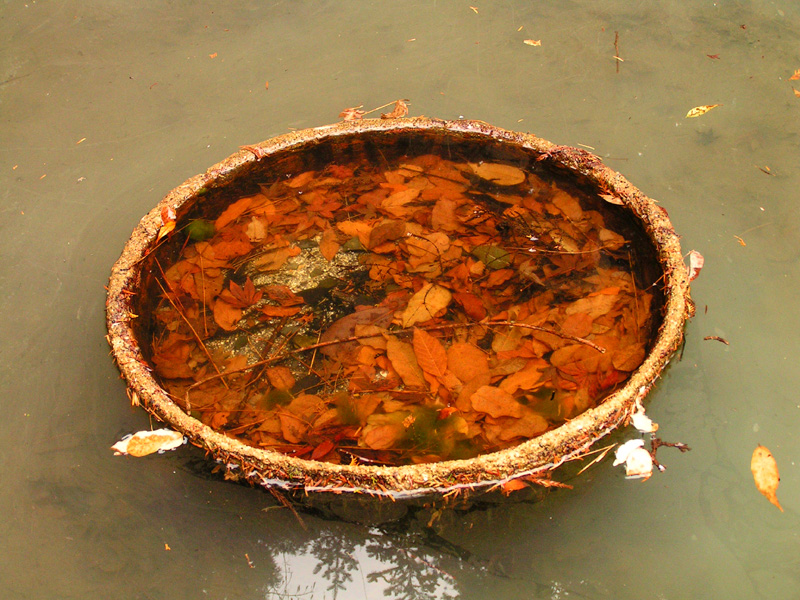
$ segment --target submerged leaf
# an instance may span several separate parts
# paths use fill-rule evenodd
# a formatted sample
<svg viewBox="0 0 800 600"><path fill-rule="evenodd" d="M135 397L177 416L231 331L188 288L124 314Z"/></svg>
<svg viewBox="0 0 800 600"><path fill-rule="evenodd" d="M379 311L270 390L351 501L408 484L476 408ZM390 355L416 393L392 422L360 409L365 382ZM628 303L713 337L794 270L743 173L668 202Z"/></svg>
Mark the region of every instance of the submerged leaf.
<svg viewBox="0 0 800 600"><path fill-rule="evenodd" d="M452 298L452 294L447 288L431 283L427 283L416 293L411 298L406 308L401 315L401 322L403 327L409 327L415 324L425 322L431 319L447 308Z"/></svg>

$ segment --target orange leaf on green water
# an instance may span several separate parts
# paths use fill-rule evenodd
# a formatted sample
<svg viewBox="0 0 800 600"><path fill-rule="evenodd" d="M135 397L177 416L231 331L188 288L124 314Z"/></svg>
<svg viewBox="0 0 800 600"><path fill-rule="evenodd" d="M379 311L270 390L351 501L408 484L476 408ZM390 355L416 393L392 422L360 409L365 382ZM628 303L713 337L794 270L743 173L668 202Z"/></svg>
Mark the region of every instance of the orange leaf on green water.
<svg viewBox="0 0 800 600"><path fill-rule="evenodd" d="M763 494L769 501L783 512L783 510L777 498L776 493L780 480L777 464L772 454L766 447L759 445L753 453L751 460L751 471L753 475L755 484L759 492Z"/></svg>

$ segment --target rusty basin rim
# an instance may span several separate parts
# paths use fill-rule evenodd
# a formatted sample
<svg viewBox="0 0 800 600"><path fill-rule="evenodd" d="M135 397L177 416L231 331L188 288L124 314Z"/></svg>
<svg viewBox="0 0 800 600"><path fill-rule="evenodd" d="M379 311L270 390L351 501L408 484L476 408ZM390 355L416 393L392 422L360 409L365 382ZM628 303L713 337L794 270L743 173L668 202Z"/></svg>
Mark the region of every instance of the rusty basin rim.
<svg viewBox="0 0 800 600"><path fill-rule="evenodd" d="M243 149L170 191L138 224L113 268L108 287L107 308L108 339L132 400L226 465L229 476L269 488L300 489L306 492L363 493L396 498L446 494L450 492L476 490L521 477L547 481L553 469L571 459L584 455L597 440L628 420L636 402L646 395L682 341L685 322L695 311L689 295L689 282L678 239L665 211L597 157L584 150L555 145L530 134L510 131L479 121L461 120L453 121L419 118L351 121L284 134ZM181 411L155 379L144 358L133 328L136 292L141 281L142 260L155 243L161 224L161 208L170 207L177 210L209 189L222 187L236 178L245 176L261 161L269 161L271 156L307 143L368 132L411 132L417 131L487 138L531 151L540 159L583 177L604 193L612 194L634 214L656 247L656 255L664 275L665 302L662 321L651 351L626 384L597 406L553 430L517 446L471 459L392 467L331 464L292 457L272 451L252 447L217 432Z"/></svg>

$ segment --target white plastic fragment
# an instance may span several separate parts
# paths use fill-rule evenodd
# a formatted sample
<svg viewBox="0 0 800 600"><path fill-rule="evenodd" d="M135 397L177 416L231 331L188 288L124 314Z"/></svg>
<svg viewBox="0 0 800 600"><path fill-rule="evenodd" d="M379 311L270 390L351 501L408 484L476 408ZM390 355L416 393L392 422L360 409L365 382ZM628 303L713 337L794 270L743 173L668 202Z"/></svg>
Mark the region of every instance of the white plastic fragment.
<svg viewBox="0 0 800 600"><path fill-rule="evenodd" d="M631 424L639 431L643 433L655 433L659 428L658 424L653 422L650 418L646 416L644 407L641 402L642 394L636 400L634 406L634 411L631 417ZM640 391L644 389L640 387Z"/></svg>
<svg viewBox="0 0 800 600"><path fill-rule="evenodd" d="M140 457L156 452L161 453L168 450L174 450L187 442L186 438L180 433L165 428L151 431L140 431L126 436L110 448L115 451L115 455L128 455Z"/></svg>
<svg viewBox="0 0 800 600"><path fill-rule="evenodd" d="M652 457L648 451L644 448L644 441L640 439L630 440L616 449L614 465L615 466L625 463L626 468L626 477L630 479L647 479L652 475L653 463Z"/></svg>

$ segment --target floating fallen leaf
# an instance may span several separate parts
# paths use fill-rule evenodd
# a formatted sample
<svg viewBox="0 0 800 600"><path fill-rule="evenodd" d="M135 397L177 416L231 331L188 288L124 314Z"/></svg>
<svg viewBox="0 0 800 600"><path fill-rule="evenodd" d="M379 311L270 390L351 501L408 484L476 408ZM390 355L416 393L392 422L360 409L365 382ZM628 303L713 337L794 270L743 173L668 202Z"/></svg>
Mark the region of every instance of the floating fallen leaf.
<svg viewBox="0 0 800 600"><path fill-rule="evenodd" d="M216 53L209 54L209 58L213 59L217 57L218 54L215 52Z"/></svg>
<svg viewBox="0 0 800 600"><path fill-rule="evenodd" d="M789 80L800 80L800 69L796 69L791 77L789 77Z"/></svg>
<svg viewBox="0 0 800 600"><path fill-rule="evenodd" d="M706 336L702 339L705 340L718 341L726 345L730 345L728 341L725 339L719 336Z"/></svg>
<svg viewBox="0 0 800 600"><path fill-rule="evenodd" d="M689 263L687 268L689 280L690 282L694 280L699 274L704 265L704 258L699 252L692 250L689 254Z"/></svg>
<svg viewBox="0 0 800 600"><path fill-rule="evenodd" d="M527 45L534 46L541 46L541 40L526 39L523 43Z"/></svg>
<svg viewBox="0 0 800 600"><path fill-rule="evenodd" d="M734 236L740 245L744 247L744 246L748 245L746 243L740 236L734 235Z"/></svg>
<svg viewBox="0 0 800 600"><path fill-rule="evenodd" d="M159 429L151 431L140 431L126 436L111 447L115 452L116 455L127 454L133 456L140 457L157 452L162 453L167 450L174 450L186 442L186 438L180 433L167 429Z"/></svg>
<svg viewBox="0 0 800 600"><path fill-rule="evenodd" d="M719 106L722 104L713 104L711 105L705 105L696 107L692 109L687 113L685 118L691 118L698 117Z"/></svg>
<svg viewBox="0 0 800 600"><path fill-rule="evenodd" d="M640 439L630 440L616 449L615 455L616 457L613 466L616 466L624 463L626 466L626 477L630 479L648 479L652 474L653 462L652 457L648 451L644 448L644 441Z"/></svg>
<svg viewBox="0 0 800 600"><path fill-rule="evenodd" d="M718 54L707 54L707 57L711 59L715 59L719 60L720 59L720 55Z"/></svg>
<svg viewBox="0 0 800 600"><path fill-rule="evenodd" d="M265 84L265 89L268 90L269 88L269 81L266 81Z"/></svg>
<svg viewBox="0 0 800 600"><path fill-rule="evenodd" d="M751 461L751 471L753 475L755 484L759 492L766 497L769 501L783 512L783 510L776 496L776 492L780 481L779 473L776 461L770 451L762 445L758 445L753 453Z"/></svg>
<svg viewBox="0 0 800 600"><path fill-rule="evenodd" d="M796 97L800 97L800 90L795 89L797 88L792 87L794 94Z"/></svg>
<svg viewBox="0 0 800 600"><path fill-rule="evenodd" d="M622 200L616 196L612 194L599 194L600 197L607 202L618 205L622 205L624 204Z"/></svg>

